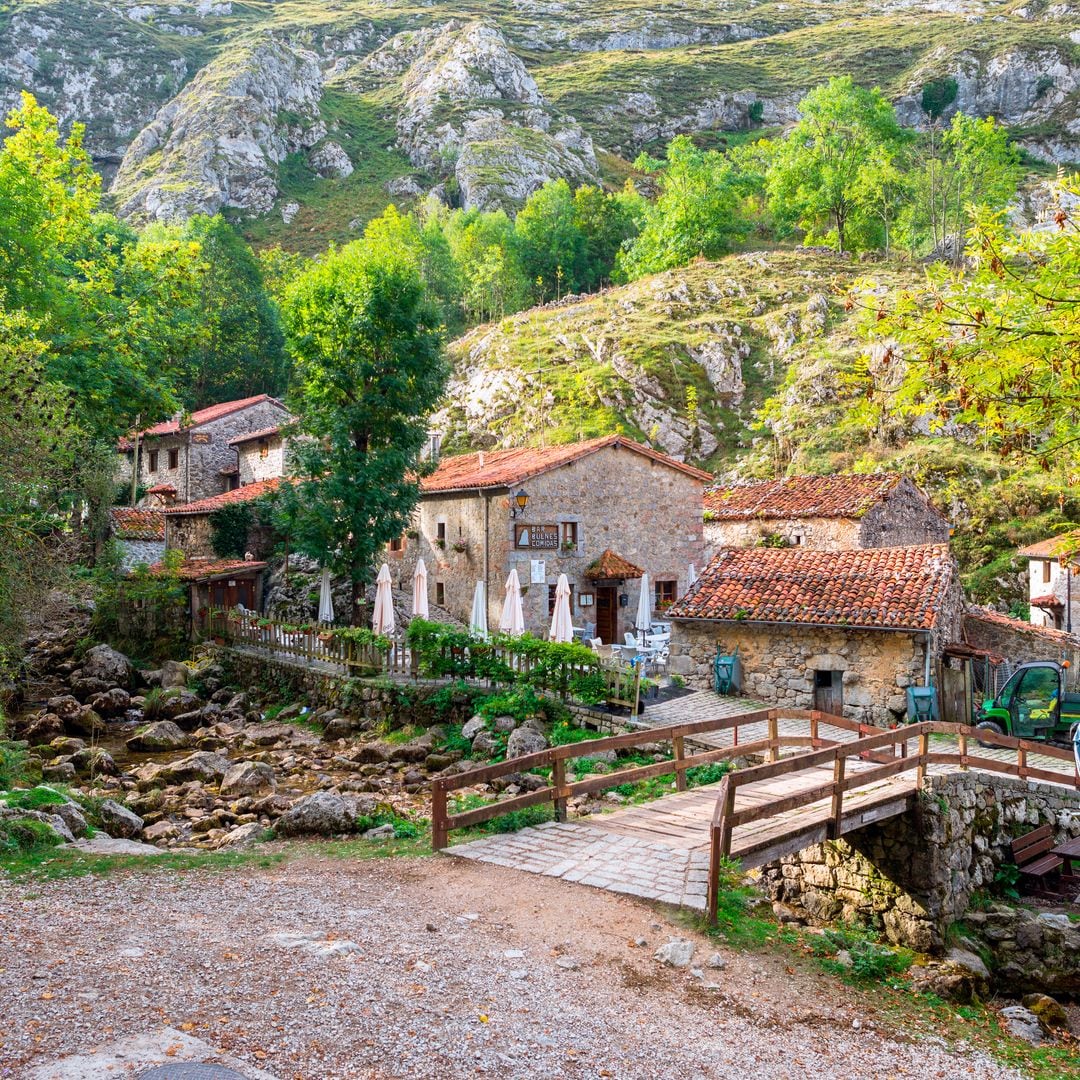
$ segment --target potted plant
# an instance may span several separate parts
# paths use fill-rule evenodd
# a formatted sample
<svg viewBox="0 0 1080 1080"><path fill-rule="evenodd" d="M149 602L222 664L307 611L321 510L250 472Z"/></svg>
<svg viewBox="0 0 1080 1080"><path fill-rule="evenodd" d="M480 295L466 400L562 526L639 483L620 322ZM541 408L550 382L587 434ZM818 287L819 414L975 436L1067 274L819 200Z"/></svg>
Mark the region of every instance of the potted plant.
<svg viewBox="0 0 1080 1080"><path fill-rule="evenodd" d="M568 540L564 540L561 545L561 549L563 553L570 554L576 552L578 546L572 541Z"/></svg>
<svg viewBox="0 0 1080 1080"><path fill-rule="evenodd" d="M468 548L467 542L462 539L458 539L452 545L452 550L459 554L467 552Z"/></svg>

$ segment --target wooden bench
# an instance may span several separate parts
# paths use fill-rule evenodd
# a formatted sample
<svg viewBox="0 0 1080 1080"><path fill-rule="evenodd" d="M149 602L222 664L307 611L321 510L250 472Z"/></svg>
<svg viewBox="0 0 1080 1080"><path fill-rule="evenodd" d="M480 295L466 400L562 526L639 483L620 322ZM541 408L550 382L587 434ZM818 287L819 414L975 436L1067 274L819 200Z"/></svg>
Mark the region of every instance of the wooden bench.
<svg viewBox="0 0 1080 1080"><path fill-rule="evenodd" d="M1011 851L1022 878L1032 879L1027 890L1034 894L1053 898L1061 896L1061 876L1064 860L1050 852L1054 845L1053 829L1049 823L1011 841Z"/></svg>

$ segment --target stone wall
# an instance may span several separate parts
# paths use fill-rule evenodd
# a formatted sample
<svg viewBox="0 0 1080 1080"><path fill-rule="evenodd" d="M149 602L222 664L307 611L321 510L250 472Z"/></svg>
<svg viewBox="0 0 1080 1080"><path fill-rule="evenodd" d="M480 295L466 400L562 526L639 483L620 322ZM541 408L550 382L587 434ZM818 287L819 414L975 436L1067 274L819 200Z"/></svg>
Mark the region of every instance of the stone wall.
<svg viewBox="0 0 1080 1080"><path fill-rule="evenodd" d="M181 551L186 558L215 557L211 541L212 530L210 523L210 514L174 515L170 514L165 516L166 524L166 545L169 549Z"/></svg>
<svg viewBox="0 0 1080 1080"><path fill-rule="evenodd" d="M125 572L129 571L140 565L145 565L149 566L160 560L165 551L165 542L161 540L121 539L117 541L121 554L121 566Z"/></svg>
<svg viewBox="0 0 1080 1080"><path fill-rule="evenodd" d="M265 458L262 454L262 441L244 443L235 448L239 456L239 481L242 486L255 482L285 476L287 469L286 442L280 435L270 436L265 442L267 452Z"/></svg>
<svg viewBox="0 0 1080 1080"><path fill-rule="evenodd" d="M859 520L858 546L862 548L897 547L950 542L950 524L909 478L903 477L895 487Z"/></svg>
<svg viewBox="0 0 1080 1080"><path fill-rule="evenodd" d="M674 580L676 595L685 593L689 563L701 570L703 557L702 481L622 447L608 447L534 478L525 485L529 498L527 512L516 521L510 517L508 493L491 491L424 497L416 517L416 539L405 537L405 551L388 556L395 583L409 589L417 557L423 556L428 572L430 600L435 601L437 582L443 585L446 609L467 623L477 580L487 580L489 626L496 627L501 613L505 581L511 568L516 568L524 590L523 604L526 629L545 637L549 628L548 589L565 572L574 588L573 623L595 622L595 606L580 606L580 592L596 592L584 573L589 564L608 547L649 573L653 590L657 580ZM576 522L579 540L573 551L520 549L514 547L515 523L562 526L564 522ZM641 582L629 579L619 588L629 600L619 611L618 637L632 628ZM531 561L543 561L543 582L532 583ZM436 545L439 521L445 522L447 542L442 549Z"/></svg>
<svg viewBox="0 0 1080 1080"><path fill-rule="evenodd" d="M1080 835L1080 795L1055 785L1030 783L1016 778L972 771L928 776L913 812L852 832L841 839L814 846L761 868L761 883L781 916L821 925L847 918L869 923L882 930L891 941L926 952L942 951L948 927L965 915L974 891L991 889L999 867L1011 861L1010 840L1048 822L1053 825L1058 842Z"/></svg>
<svg viewBox="0 0 1080 1080"><path fill-rule="evenodd" d="M814 708L814 671L842 672L843 715L855 720L885 726L906 716L906 686L923 684L926 638L923 634L784 626L763 626L678 620L673 623L670 672L685 677L689 686L704 689L712 686L714 657L720 644L724 654L739 650L744 678L742 693L770 704L794 708Z"/></svg>
<svg viewBox="0 0 1080 1080"><path fill-rule="evenodd" d="M710 556L723 548L741 548L762 546L768 537L781 537L789 546L799 546L815 550L848 550L860 547L860 522L854 519L831 517L819 518L757 518L749 520L725 520L704 522L704 536Z"/></svg>

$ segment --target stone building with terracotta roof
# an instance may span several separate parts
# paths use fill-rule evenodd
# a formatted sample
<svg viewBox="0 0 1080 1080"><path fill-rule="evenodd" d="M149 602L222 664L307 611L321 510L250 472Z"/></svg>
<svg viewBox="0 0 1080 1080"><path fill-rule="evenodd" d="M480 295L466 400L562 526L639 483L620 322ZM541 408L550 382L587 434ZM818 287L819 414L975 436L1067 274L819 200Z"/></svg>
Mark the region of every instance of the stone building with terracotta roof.
<svg viewBox="0 0 1080 1080"><path fill-rule="evenodd" d="M866 723L887 724L905 717L907 687L937 683L937 669L946 645L960 639L962 594L957 567L946 543L905 547L823 551L799 547L726 549L714 556L695 584L667 613L673 624L670 669L696 687L711 687L714 656L739 652L744 676L742 692L770 704L835 712Z"/></svg>
<svg viewBox="0 0 1080 1080"><path fill-rule="evenodd" d="M427 565L431 600L467 623L477 581L486 581L489 628L497 628L508 572L516 567L522 586L526 629L538 635L547 635L558 575L566 573L573 589L571 608L574 626L595 625L595 634L608 644L631 630L644 571L648 571L655 609L664 609L685 591L690 563L700 567L703 556L701 497L710 475L627 438L615 435L567 445L490 451L447 457L421 483L421 500L413 528L387 552L395 583L408 590L418 556Z"/></svg>
<svg viewBox="0 0 1080 1080"><path fill-rule="evenodd" d="M152 508L114 507L109 512L109 536L119 548L122 569L126 572L140 565L149 566L160 560L165 551L165 520L160 511Z"/></svg>
<svg viewBox="0 0 1080 1080"><path fill-rule="evenodd" d="M891 473L868 475L799 476L708 490L704 497L704 537L710 550L768 545L782 545L822 550L836 550L948 543L950 528L949 523L908 476Z"/></svg>
<svg viewBox="0 0 1080 1080"><path fill-rule="evenodd" d="M1028 586L1031 624L1040 628L1080 630L1080 578L1076 575L1080 566L1080 530L1074 530L1025 547L1017 553L1019 558L1028 560Z"/></svg>
<svg viewBox="0 0 1080 1080"><path fill-rule="evenodd" d="M215 551L213 545L213 514L226 507L253 503L271 496L281 482L277 477L248 484L210 497L168 507L157 512L164 521L164 540L167 549L181 551L186 559L221 558L221 553ZM269 529L253 522L244 548L260 556L268 553L272 540ZM245 551L236 551L233 555L242 556Z"/></svg>
<svg viewBox="0 0 1080 1080"><path fill-rule="evenodd" d="M130 483L137 446L139 484L149 490L163 493L177 503L185 503L213 496L240 485L241 455L237 438L254 433L266 434L291 420L292 416L281 402L265 393L248 398L218 404L156 424L119 442L117 448L117 482ZM280 459L283 475L284 453L271 455L268 449L267 458L275 465ZM265 468L260 473L255 479L268 479ZM254 453L262 454L257 439ZM274 445L267 435L267 447Z"/></svg>

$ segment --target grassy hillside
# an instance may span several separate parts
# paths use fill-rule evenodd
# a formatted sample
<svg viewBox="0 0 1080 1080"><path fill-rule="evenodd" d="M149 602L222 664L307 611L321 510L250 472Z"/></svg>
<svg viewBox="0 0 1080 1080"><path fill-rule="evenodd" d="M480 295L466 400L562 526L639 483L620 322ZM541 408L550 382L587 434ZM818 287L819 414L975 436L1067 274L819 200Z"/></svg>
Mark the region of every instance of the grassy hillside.
<svg viewBox="0 0 1080 1080"><path fill-rule="evenodd" d="M456 371L442 416L448 448L566 441L619 430L734 479L796 473L905 471L924 487L957 525L956 544L970 589L978 599L1024 599L1012 554L1016 548L1080 521L1080 508L1065 478L1047 474L1023 461L1004 461L978 444L928 435L923 423L879 416L864 407L868 382L855 315L845 310L844 297L855 278L871 277L888 289L909 282L922 272L918 267L854 262L814 251L779 251L732 256L717 262L704 261L599 294L533 309L472 331L450 347ZM701 359L711 342L737 361L743 384L741 396L717 392ZM698 393L698 434L690 433L687 386Z"/></svg>

